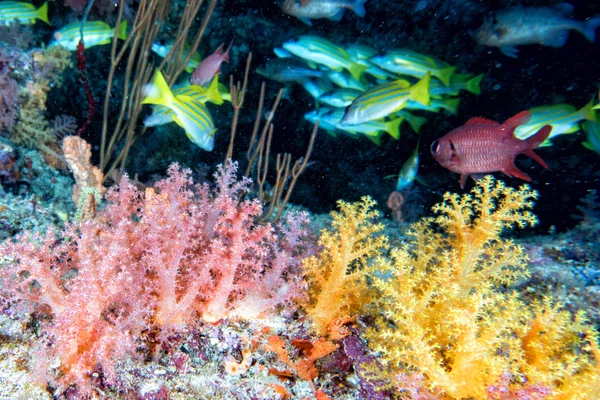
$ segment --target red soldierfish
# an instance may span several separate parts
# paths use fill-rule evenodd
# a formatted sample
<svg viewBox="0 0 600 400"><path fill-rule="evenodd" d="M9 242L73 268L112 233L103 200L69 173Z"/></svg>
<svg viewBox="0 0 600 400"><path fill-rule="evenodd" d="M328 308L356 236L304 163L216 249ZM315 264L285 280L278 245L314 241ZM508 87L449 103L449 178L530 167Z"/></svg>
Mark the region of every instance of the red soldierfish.
<svg viewBox="0 0 600 400"><path fill-rule="evenodd" d="M460 181L461 188L463 188L469 175L485 174L500 171L507 175L530 181L530 177L514 165L514 159L519 154L524 154L532 158L544 167L549 168L546 164L533 150L546 140L552 130L552 126L546 124L534 135L525 140L515 139L514 132L515 128L528 122L531 117L530 111L524 111L508 119L503 124L480 117L469 119L466 124L453 130L431 144L431 152L440 165L453 172L461 174Z"/></svg>
<svg viewBox="0 0 600 400"><path fill-rule="evenodd" d="M210 84L215 75L220 72L220 67L223 62L229 62L229 58L228 54L231 48L233 41L232 41L226 51L223 53L224 44L221 45L214 53L203 60L194 71L190 80L190 84L204 86Z"/></svg>

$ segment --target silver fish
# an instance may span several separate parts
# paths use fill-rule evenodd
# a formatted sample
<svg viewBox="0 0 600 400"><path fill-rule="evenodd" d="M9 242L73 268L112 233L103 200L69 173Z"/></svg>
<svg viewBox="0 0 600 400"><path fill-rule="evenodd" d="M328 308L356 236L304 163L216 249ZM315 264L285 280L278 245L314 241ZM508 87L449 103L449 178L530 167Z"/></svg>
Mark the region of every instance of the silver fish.
<svg viewBox="0 0 600 400"><path fill-rule="evenodd" d="M600 24L600 17L595 17L585 21L578 21L570 19L574 7L566 2L552 7L518 7L498 12L495 17L487 20L474 34L474 38L478 43L483 45L497 47L507 56L516 58L518 51L515 46L531 44L540 44L553 47L560 47L564 45L568 37L570 30L576 30L593 43L595 38L595 30Z"/></svg>
<svg viewBox="0 0 600 400"><path fill-rule="evenodd" d="M307 66L304 62L294 58L277 58L275 59L270 59L264 66L257 68L257 73L267 78L283 83L294 82L301 83L310 78L319 78L323 76L323 71L312 69Z"/></svg>
<svg viewBox="0 0 600 400"><path fill-rule="evenodd" d="M350 9L360 17L364 17L365 13L364 3L368 0L284 0L281 4L281 8L284 13L295 17L309 26L312 26L311 19L321 19L325 18L335 21L340 21L343 16L345 9Z"/></svg>

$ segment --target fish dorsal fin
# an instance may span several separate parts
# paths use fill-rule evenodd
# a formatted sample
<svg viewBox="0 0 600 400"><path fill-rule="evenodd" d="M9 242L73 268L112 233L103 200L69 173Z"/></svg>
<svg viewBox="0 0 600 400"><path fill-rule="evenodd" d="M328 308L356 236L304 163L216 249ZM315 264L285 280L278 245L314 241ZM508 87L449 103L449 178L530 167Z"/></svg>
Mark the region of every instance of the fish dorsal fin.
<svg viewBox="0 0 600 400"><path fill-rule="evenodd" d="M505 121L502 125L506 128L512 130L518 126L526 123L530 120L531 116L530 112L526 110L521 112L517 114Z"/></svg>
<svg viewBox="0 0 600 400"><path fill-rule="evenodd" d="M482 124L501 125L497 122L486 118L481 117L475 117L468 120L465 125L474 124Z"/></svg>
<svg viewBox="0 0 600 400"><path fill-rule="evenodd" d="M564 15L568 17L572 15L574 8L573 4L567 3L561 3L556 5L555 4L554 8Z"/></svg>

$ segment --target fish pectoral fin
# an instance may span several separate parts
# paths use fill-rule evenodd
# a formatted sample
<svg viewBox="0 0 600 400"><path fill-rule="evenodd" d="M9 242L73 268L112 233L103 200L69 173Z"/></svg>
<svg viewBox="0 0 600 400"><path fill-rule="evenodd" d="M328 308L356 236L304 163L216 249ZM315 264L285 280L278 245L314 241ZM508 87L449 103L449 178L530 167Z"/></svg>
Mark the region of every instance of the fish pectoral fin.
<svg viewBox="0 0 600 400"><path fill-rule="evenodd" d="M461 189L464 189L466 182L469 176L469 174L464 174L464 173L460 175L460 183Z"/></svg>
<svg viewBox="0 0 600 400"><path fill-rule="evenodd" d="M342 7L340 10L330 17L328 19L332 21L338 22L341 21L342 18L345 10Z"/></svg>
<svg viewBox="0 0 600 400"><path fill-rule="evenodd" d="M565 44L567 40L569 35L569 31L565 29L566 30L559 30L548 35L542 40L541 44L552 47L557 47L555 48L561 47Z"/></svg>
<svg viewBox="0 0 600 400"><path fill-rule="evenodd" d="M518 58L518 49L514 46L502 46L498 48L502 53L509 57L514 58Z"/></svg>
<svg viewBox="0 0 600 400"><path fill-rule="evenodd" d="M513 164L508 167L500 170L502 172L508 176L511 177L515 177L529 182L531 179L528 175L520 170Z"/></svg>
<svg viewBox="0 0 600 400"><path fill-rule="evenodd" d="M483 173L476 173L474 174L470 174L471 178L476 182L483 178L489 174Z"/></svg>
<svg viewBox="0 0 600 400"><path fill-rule="evenodd" d="M307 26L312 27L312 23L310 19L305 17L297 17L300 21L307 25Z"/></svg>

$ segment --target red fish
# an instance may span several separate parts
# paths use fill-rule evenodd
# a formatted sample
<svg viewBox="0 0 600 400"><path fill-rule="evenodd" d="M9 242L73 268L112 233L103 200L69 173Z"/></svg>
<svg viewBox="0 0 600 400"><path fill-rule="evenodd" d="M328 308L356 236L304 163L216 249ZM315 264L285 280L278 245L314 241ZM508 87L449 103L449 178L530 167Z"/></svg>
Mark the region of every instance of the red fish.
<svg viewBox="0 0 600 400"><path fill-rule="evenodd" d="M190 83L194 85L206 86L210 83L216 74L220 72L220 67L223 62L229 62L229 58L228 54L231 48L233 41L232 41L226 51L223 54L224 43L211 55L205 58L194 71L190 80Z"/></svg>
<svg viewBox="0 0 600 400"><path fill-rule="evenodd" d="M431 146L431 152L440 165L449 170L460 174L460 184L463 189L469 175L475 175L474 179L480 174L490 173L500 171L509 176L519 178L527 181L531 180L529 176L517 168L514 164L515 157L519 154L525 154L533 159L545 168L549 167L533 150L546 140L552 130L552 126L546 124L534 135L525 140L520 140L514 136L515 128L528 122L531 117L530 111L524 111L512 117L502 124L494 121L479 117L468 120L466 124L453 130L441 138L433 142Z"/></svg>

